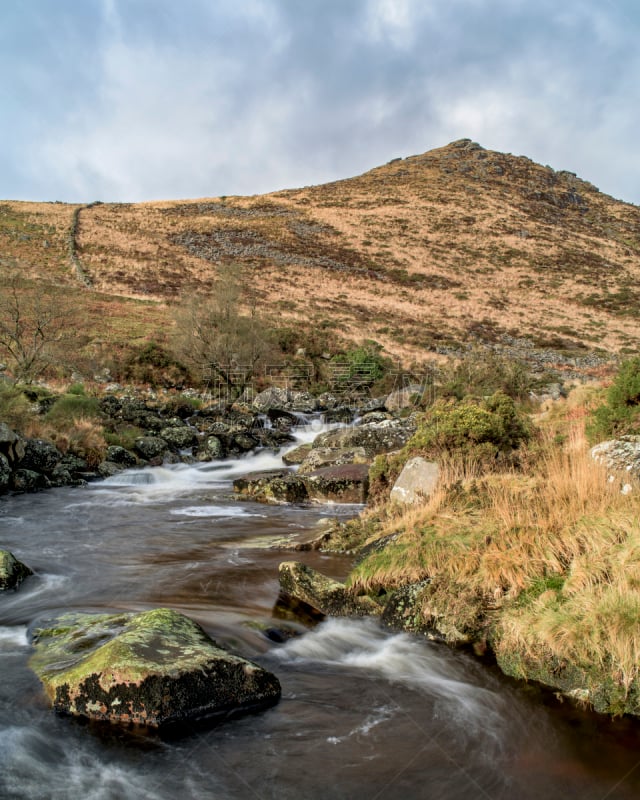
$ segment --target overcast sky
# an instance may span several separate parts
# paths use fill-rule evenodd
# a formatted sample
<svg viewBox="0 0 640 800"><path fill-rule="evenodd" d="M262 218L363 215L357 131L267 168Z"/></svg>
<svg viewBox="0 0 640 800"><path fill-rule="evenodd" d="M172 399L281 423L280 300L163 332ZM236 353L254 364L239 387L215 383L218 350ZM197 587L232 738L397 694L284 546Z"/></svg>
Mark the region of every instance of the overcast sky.
<svg viewBox="0 0 640 800"><path fill-rule="evenodd" d="M558 169L570 170L617 198L640 204L640 2L636 0L0 0L0 198L79 201L130 201L260 193L350 177L397 157L420 153L466 136L488 148L525 156Z"/></svg>

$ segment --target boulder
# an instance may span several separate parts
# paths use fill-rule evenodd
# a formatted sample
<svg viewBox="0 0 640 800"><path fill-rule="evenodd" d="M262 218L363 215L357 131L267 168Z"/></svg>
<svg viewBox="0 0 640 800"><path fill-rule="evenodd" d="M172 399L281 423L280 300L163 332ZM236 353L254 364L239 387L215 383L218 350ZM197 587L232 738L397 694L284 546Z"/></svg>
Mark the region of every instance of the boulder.
<svg viewBox="0 0 640 800"><path fill-rule="evenodd" d="M426 388L419 384L412 384L394 391L389 394L386 399L384 404L386 409L392 412L396 412L409 407L415 406Z"/></svg>
<svg viewBox="0 0 640 800"><path fill-rule="evenodd" d="M287 465L300 465L312 450L313 446L310 442L299 446L282 455L282 461Z"/></svg>
<svg viewBox="0 0 640 800"><path fill-rule="evenodd" d="M299 474L309 474L319 469L329 466L339 466L347 464L368 464L371 460L363 447L357 447L353 448L314 448L310 450L300 465L299 470Z"/></svg>
<svg viewBox="0 0 640 800"><path fill-rule="evenodd" d="M46 474L51 473L63 457L62 453L51 442L40 439L28 439L25 443L23 459L20 460L19 465L21 469Z"/></svg>
<svg viewBox="0 0 640 800"><path fill-rule="evenodd" d="M259 502L274 504L304 502L307 498L307 492L305 484L301 478L291 470L287 469L275 470L257 471L235 479L233 483L234 492Z"/></svg>
<svg viewBox="0 0 640 800"><path fill-rule="evenodd" d="M170 609L162 608L136 614L64 614L34 629L32 635L35 649L29 664L40 679L55 710L63 713L126 725L139 724L158 728L203 719L217 715L263 708L278 702L281 691L278 678L258 665L222 649L192 620Z"/></svg>
<svg viewBox="0 0 640 800"><path fill-rule="evenodd" d="M7 458L4 454L0 452L0 491L4 490L9 487L12 472L10 464Z"/></svg>
<svg viewBox="0 0 640 800"><path fill-rule="evenodd" d="M419 456L413 458L406 462L391 491L390 496L391 500L404 505L410 505L422 502L431 495L438 483L440 475L439 465L435 462L429 461Z"/></svg>
<svg viewBox="0 0 640 800"><path fill-rule="evenodd" d="M209 461L222 458L224 457L224 447L219 437L211 435L204 440L199 449L197 456L198 461Z"/></svg>
<svg viewBox="0 0 640 800"><path fill-rule="evenodd" d="M137 459L131 452L120 446L116 445L112 445L107 448L106 460L124 467L135 467L137 463Z"/></svg>
<svg viewBox="0 0 640 800"><path fill-rule="evenodd" d="M379 423L372 423L330 431L321 434L314 440L314 447L350 448L357 447L364 447L369 457L399 449L405 445L415 431L415 424L410 420L387 420Z"/></svg>
<svg viewBox="0 0 640 800"><path fill-rule="evenodd" d="M299 477L303 482L310 499L323 502L348 503L366 504L369 485L369 468L367 464L350 464L326 467Z"/></svg>
<svg viewBox="0 0 640 800"><path fill-rule="evenodd" d="M300 420L294 413L283 409L269 408L267 412L268 419L274 426L283 430L287 430L299 424Z"/></svg>
<svg viewBox="0 0 640 800"><path fill-rule="evenodd" d="M152 461L157 459L161 459L168 450L168 444L163 438L148 436L144 436L135 440L134 447L135 451L144 459L148 461Z"/></svg>
<svg viewBox="0 0 640 800"><path fill-rule="evenodd" d="M276 387L271 387L256 395L253 401L253 406L259 411L266 413L270 409L283 409L289 407L291 400L292 393L287 389Z"/></svg>
<svg viewBox="0 0 640 800"><path fill-rule="evenodd" d="M21 582L28 576L33 574L32 570L13 556L11 552L4 550L0 550L0 591L4 591L10 589L17 589Z"/></svg>
<svg viewBox="0 0 640 800"><path fill-rule="evenodd" d="M162 428L160 432L160 436L173 450L181 450L191 448L194 444L196 440L196 431L190 427L185 425L175 426Z"/></svg>
<svg viewBox="0 0 640 800"><path fill-rule="evenodd" d="M627 435L615 440L605 441L594 446L591 450L591 456L597 461L605 465L608 469L618 472L625 472L636 477L640 477L640 435Z"/></svg>
<svg viewBox="0 0 640 800"><path fill-rule="evenodd" d="M382 609L376 602L367 596L358 596L354 594L342 583L330 578L300 562L293 561L281 563L279 569L279 580L281 592L287 597L305 603L325 615L336 616L367 616L380 614Z"/></svg>
<svg viewBox="0 0 640 800"><path fill-rule="evenodd" d="M40 489L49 488L51 484L47 477L39 473L32 470L20 468L14 471L11 476L10 483L10 488L17 492L29 492L36 491Z"/></svg>
<svg viewBox="0 0 640 800"><path fill-rule="evenodd" d="M4 455L8 462L12 466L21 460L25 454L25 444L23 438L16 433L4 422L0 422L0 454Z"/></svg>

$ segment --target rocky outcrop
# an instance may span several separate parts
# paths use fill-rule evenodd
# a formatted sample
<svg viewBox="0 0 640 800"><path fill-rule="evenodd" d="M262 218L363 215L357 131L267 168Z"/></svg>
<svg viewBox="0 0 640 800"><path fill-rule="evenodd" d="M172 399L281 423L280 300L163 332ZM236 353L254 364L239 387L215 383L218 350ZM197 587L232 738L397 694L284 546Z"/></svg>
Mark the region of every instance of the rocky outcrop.
<svg viewBox="0 0 640 800"><path fill-rule="evenodd" d="M25 443L23 438L14 431L10 429L6 423L0 421L0 455L4 456L9 466L12 467L18 463L25 455Z"/></svg>
<svg viewBox="0 0 640 800"><path fill-rule="evenodd" d="M423 502L433 493L439 482L440 472L438 464L418 456L413 458L406 462L391 491L390 496L391 500L403 505L410 505Z"/></svg>
<svg viewBox="0 0 640 800"><path fill-rule="evenodd" d="M330 466L340 466L348 464L367 464L371 461L366 451L363 447L348 448L331 448L323 447L319 448L313 447L308 452L300 464L298 472L302 475L311 473L319 469Z"/></svg>
<svg viewBox="0 0 640 800"><path fill-rule="evenodd" d="M292 561L281 563L279 569L279 578L281 593L286 597L305 603L325 615L336 616L367 616L380 614L382 609L374 600L367 596L358 596L354 594L342 583L330 578L299 562Z"/></svg>
<svg viewBox="0 0 640 800"><path fill-rule="evenodd" d="M24 579L33 573L31 569L14 557L11 552L4 550L0 550L0 591L12 589L17 589Z"/></svg>
<svg viewBox="0 0 640 800"><path fill-rule="evenodd" d="M33 632L34 653L29 664L43 683L47 696L57 712L125 725L138 724L156 728L208 718L217 715L263 708L278 702L281 691L278 678L258 665L222 649L192 620L170 609L163 608L136 614L64 614L36 628Z"/></svg>
<svg viewBox="0 0 640 800"><path fill-rule="evenodd" d="M271 409L279 409L289 411L295 411L303 413L312 413L318 408L317 399L307 392L295 391L288 389L276 387L270 387L257 395L253 401L253 407L261 412L266 413Z"/></svg>

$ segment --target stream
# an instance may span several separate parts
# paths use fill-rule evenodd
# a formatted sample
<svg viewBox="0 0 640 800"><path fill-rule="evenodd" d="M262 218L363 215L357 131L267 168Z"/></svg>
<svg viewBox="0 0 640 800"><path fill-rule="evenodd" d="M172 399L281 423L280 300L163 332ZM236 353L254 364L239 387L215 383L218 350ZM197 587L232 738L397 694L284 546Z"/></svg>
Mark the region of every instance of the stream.
<svg viewBox="0 0 640 800"><path fill-rule="evenodd" d="M15 592L0 593L0 800L18 800L249 799L310 800L397 798L523 800L558 799L603 800L640 798L640 721L603 719L530 686L517 684L469 655L420 638L385 631L373 620L330 619L310 629L288 621L301 635L278 644L263 630L284 625L273 613L278 593L278 563L295 558L335 578L344 579L352 563L348 557L311 552L291 553L270 549L272 541L314 529L325 517L353 516L358 506L266 506L233 498L232 479L246 472L281 465L280 457L266 452L233 461L129 470L98 484L0 498L0 547L10 550L36 572ZM216 641L278 674L283 697L276 707L171 738L58 716L48 708L40 684L28 667L28 627L40 617L59 611L143 610L167 605L195 619ZM310 441L319 431L299 430L300 441Z"/></svg>

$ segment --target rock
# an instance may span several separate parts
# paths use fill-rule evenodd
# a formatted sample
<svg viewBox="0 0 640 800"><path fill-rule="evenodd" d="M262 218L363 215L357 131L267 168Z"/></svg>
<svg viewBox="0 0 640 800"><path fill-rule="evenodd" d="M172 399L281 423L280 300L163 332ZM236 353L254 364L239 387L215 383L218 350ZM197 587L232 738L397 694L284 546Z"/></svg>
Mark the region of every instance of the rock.
<svg viewBox="0 0 640 800"><path fill-rule="evenodd" d="M181 450L189 448L193 446L196 440L196 433L194 429L186 425L161 428L160 436L173 450Z"/></svg>
<svg viewBox="0 0 640 800"><path fill-rule="evenodd" d="M429 579L404 585L392 593L385 604L382 614L382 623L393 630L412 632L426 632L421 611L421 598L423 591L429 583Z"/></svg>
<svg viewBox="0 0 640 800"><path fill-rule="evenodd" d="M241 432L233 435L232 439L231 448L240 452L249 452L258 446L259 442L257 438L248 433Z"/></svg>
<svg viewBox="0 0 640 800"><path fill-rule="evenodd" d="M616 440L605 441L594 446L590 451L592 458L613 471L626 472L640 478L640 436L628 435Z"/></svg>
<svg viewBox="0 0 640 800"><path fill-rule="evenodd" d="M127 468L135 467L137 463L136 457L130 452L121 446L112 445L107 448L106 460Z"/></svg>
<svg viewBox="0 0 640 800"><path fill-rule="evenodd" d="M111 477L122 471L123 467L111 461L105 460L99 464L97 470L100 477L105 478Z"/></svg>
<svg viewBox="0 0 640 800"><path fill-rule="evenodd" d="M4 454L0 452L0 491L4 490L9 486L12 472L9 462L7 458Z"/></svg>
<svg viewBox="0 0 640 800"><path fill-rule="evenodd" d="M368 412L361 417L360 422L361 425L373 423L379 423L393 418L389 412L381 411L371 411L373 412Z"/></svg>
<svg viewBox="0 0 640 800"><path fill-rule="evenodd" d="M420 503L430 496L435 489L439 481L440 471L438 464L418 456L406 462L391 491L390 496L391 500L406 505Z"/></svg>
<svg viewBox="0 0 640 800"><path fill-rule="evenodd" d="M50 442L40 439L27 439L25 445L24 457L20 460L19 465L22 470L29 470L34 472L46 474L51 473L63 457L61 452Z"/></svg>
<svg viewBox="0 0 640 800"><path fill-rule="evenodd" d="M162 458L168 449L168 443L163 439L158 437L146 436L135 439L134 447L136 452L144 459L148 461Z"/></svg>
<svg viewBox="0 0 640 800"><path fill-rule="evenodd" d="M10 589L17 589L21 582L28 576L33 574L32 570L13 556L11 552L4 550L0 550L0 591L4 591Z"/></svg>
<svg viewBox="0 0 640 800"><path fill-rule="evenodd" d="M308 443L299 446L288 452L283 454L282 457L283 462L287 465L296 465L301 464L313 448L313 444Z"/></svg>
<svg viewBox="0 0 640 800"><path fill-rule="evenodd" d="M312 448L299 466L299 475L309 474L319 469L329 466L339 466L347 464L368 464L371 460L368 456L366 450L362 447L357 447L353 448Z"/></svg>
<svg viewBox="0 0 640 800"><path fill-rule="evenodd" d="M219 715L267 707L278 701L281 691L278 679L259 665L221 649L194 621L170 609L161 608L141 613L101 614L68 613L59 616L34 629L32 635L35 649L29 663L44 685L46 693L56 711L124 725L139 724L158 728Z"/></svg>
<svg viewBox="0 0 640 800"><path fill-rule="evenodd" d="M222 458L224 457L224 449L220 438L210 435L206 439L201 445L197 457L199 461L209 461Z"/></svg>
<svg viewBox="0 0 640 800"><path fill-rule="evenodd" d="M11 466L16 464L25 456L25 444L23 439L9 427L6 423L0 422L0 454L4 455Z"/></svg>
<svg viewBox="0 0 640 800"><path fill-rule="evenodd" d="M277 387L270 387L257 395L253 401L253 405L257 410L266 413L269 409L273 409L279 408L283 409L289 406L291 399L291 393L289 390Z"/></svg>
<svg viewBox="0 0 640 800"><path fill-rule="evenodd" d="M17 492L29 492L36 491L40 489L49 488L51 484L47 477L32 470L24 469L20 468L12 473L10 483L11 488Z"/></svg>
<svg viewBox="0 0 640 800"><path fill-rule="evenodd" d="M399 449L409 440L415 431L415 424L410 420L389 420L379 423L373 423L330 431L319 435L314 442L314 447L324 447L341 448L364 447L369 457Z"/></svg>
<svg viewBox="0 0 640 800"><path fill-rule="evenodd" d="M235 492L259 502L274 504L304 502L307 498L307 490L305 484L301 478L291 470L287 469L252 472L234 480L233 485Z"/></svg>
<svg viewBox="0 0 640 800"><path fill-rule="evenodd" d="M294 413L283 409L269 408L267 412L268 418L272 424L281 429L287 430L299 424L300 420Z"/></svg>
<svg viewBox="0 0 640 800"><path fill-rule="evenodd" d="M348 424L352 423L355 417L355 412L351 407L340 407L329 409L322 414L322 420L325 424L342 423Z"/></svg>
<svg viewBox="0 0 640 800"><path fill-rule="evenodd" d="M323 614L334 616L362 616L377 615L381 613L381 608L377 603L367 596L356 596L342 583L332 579L299 562L292 561L281 563L279 569L279 579L281 591L285 596L304 602Z"/></svg>
<svg viewBox="0 0 640 800"><path fill-rule="evenodd" d="M366 503L369 485L368 473L369 469L367 464L345 464L347 465L325 467L300 477L303 482L310 499L325 502L348 503Z"/></svg>
<svg viewBox="0 0 640 800"><path fill-rule="evenodd" d="M415 406L424 392L424 387L419 384L412 384L390 393L386 399L384 404L386 409L392 412L396 412L402 409Z"/></svg>

